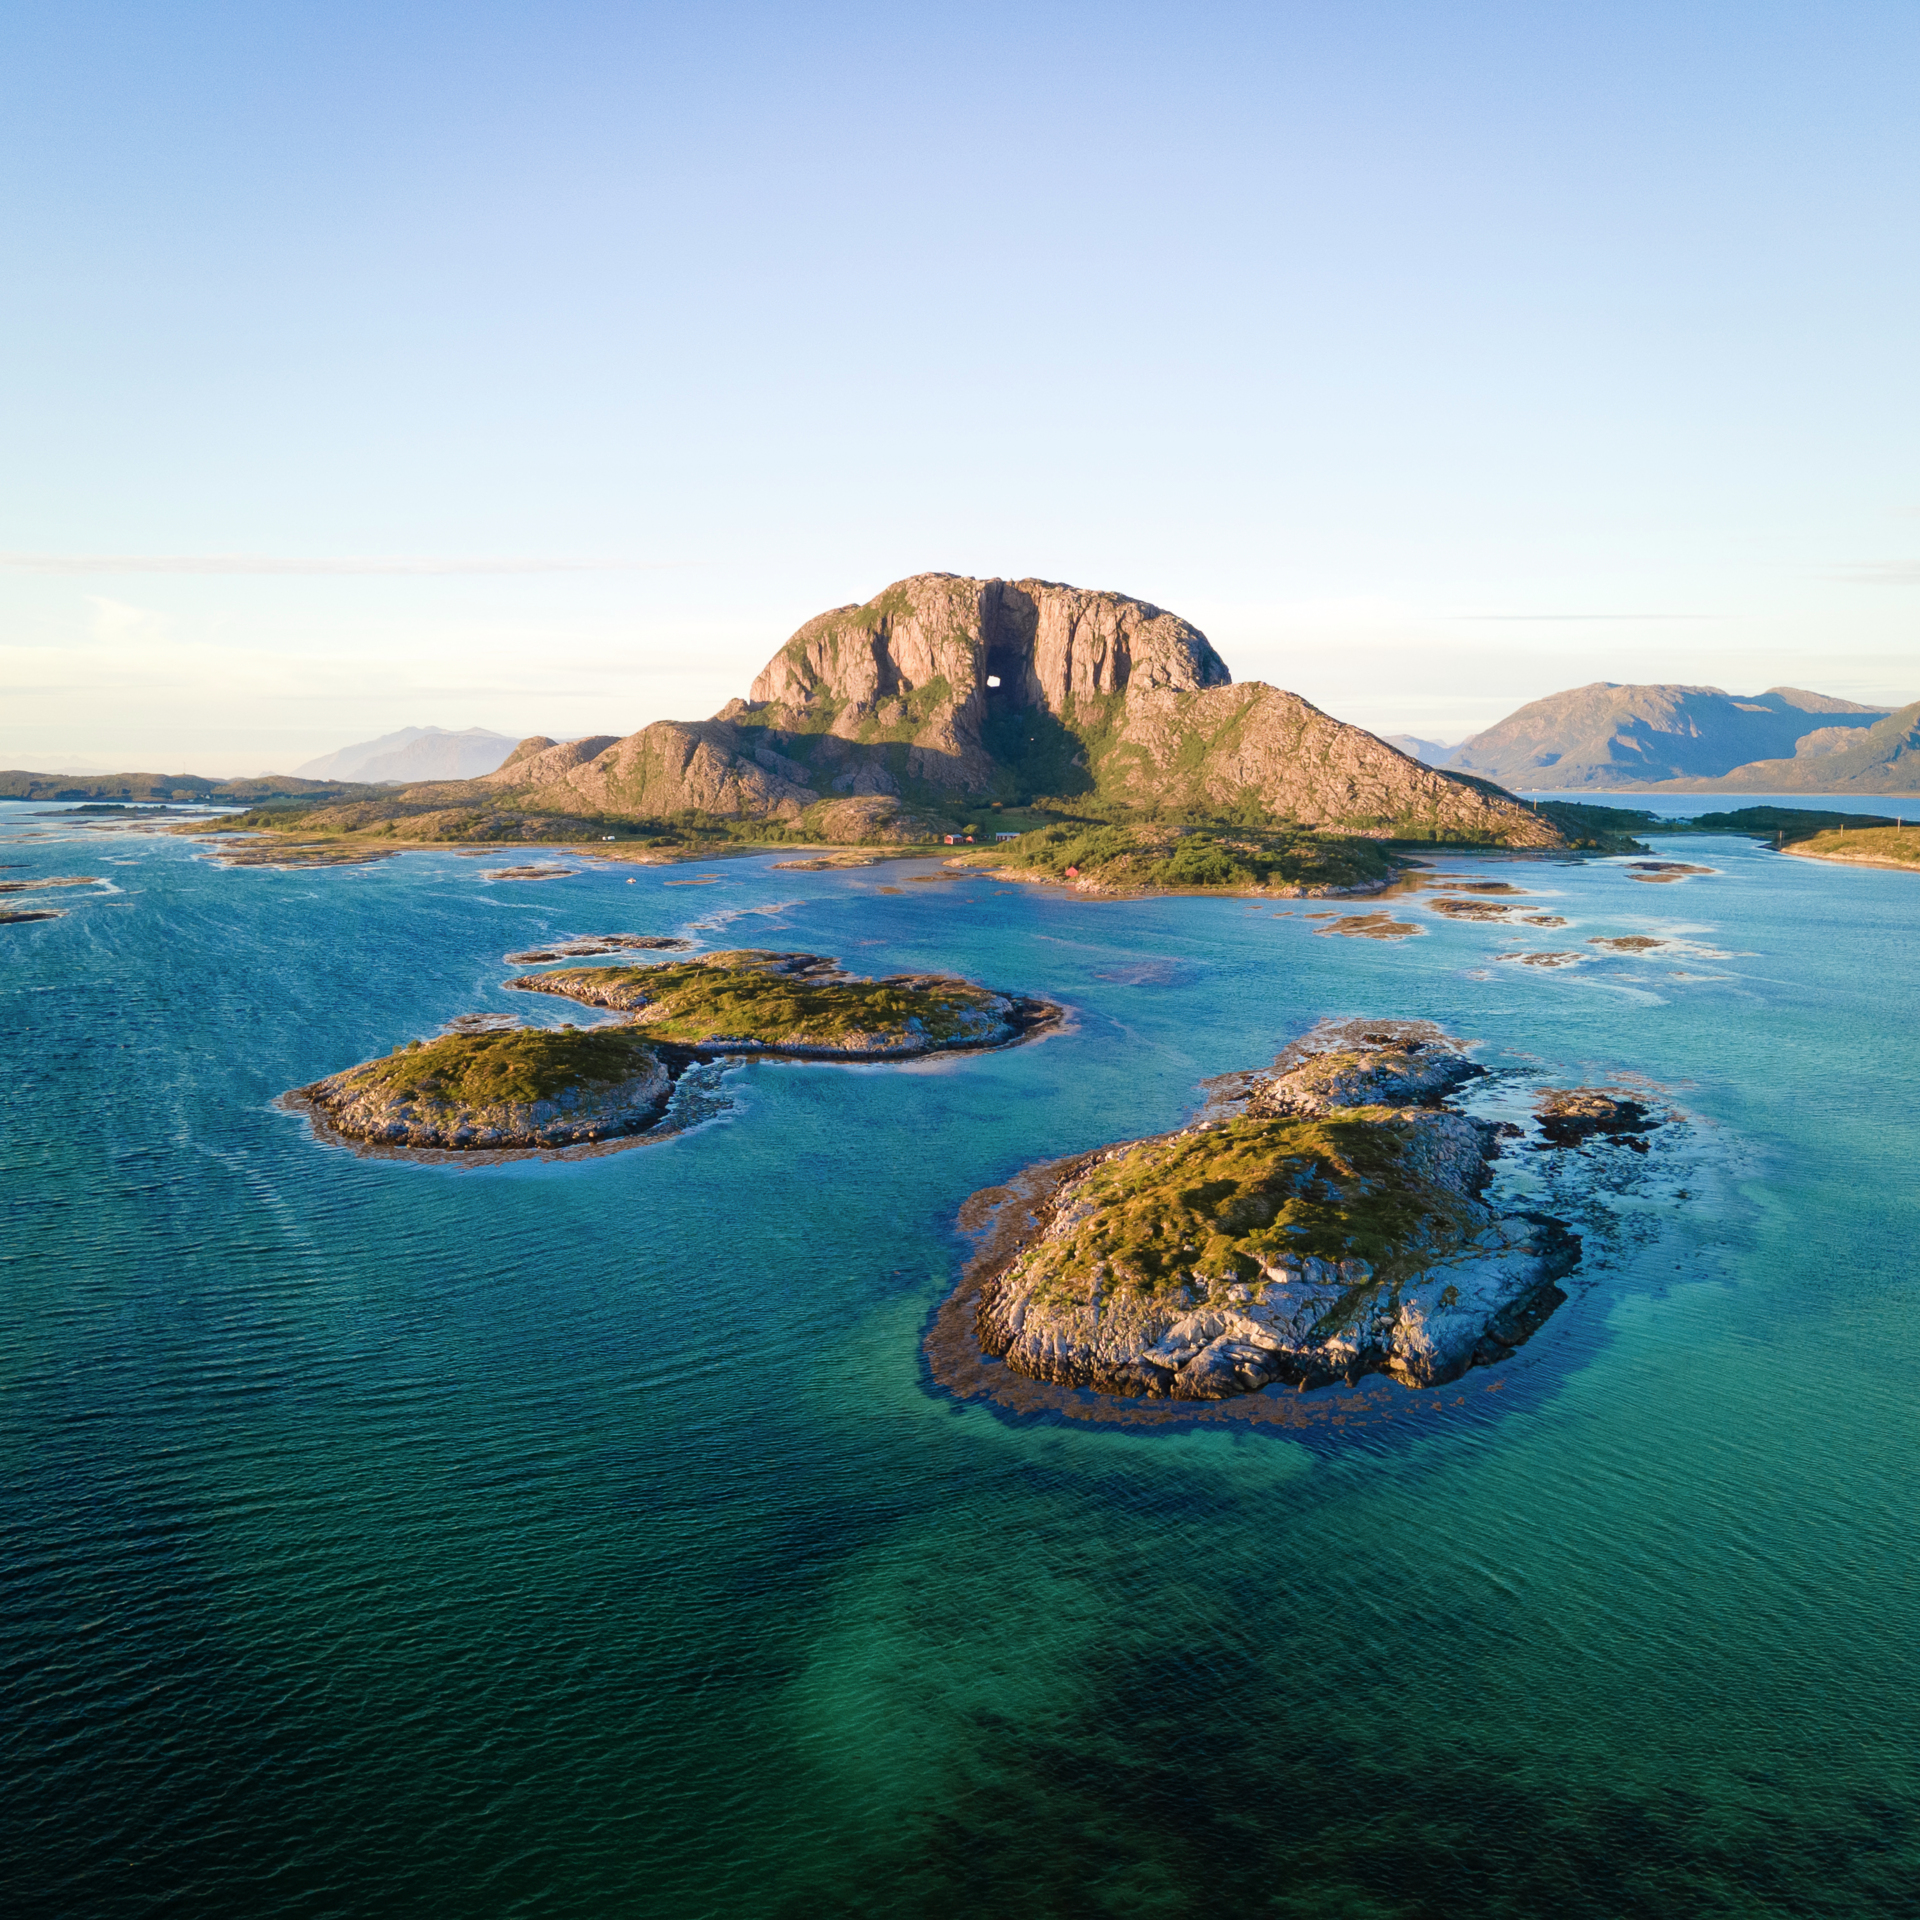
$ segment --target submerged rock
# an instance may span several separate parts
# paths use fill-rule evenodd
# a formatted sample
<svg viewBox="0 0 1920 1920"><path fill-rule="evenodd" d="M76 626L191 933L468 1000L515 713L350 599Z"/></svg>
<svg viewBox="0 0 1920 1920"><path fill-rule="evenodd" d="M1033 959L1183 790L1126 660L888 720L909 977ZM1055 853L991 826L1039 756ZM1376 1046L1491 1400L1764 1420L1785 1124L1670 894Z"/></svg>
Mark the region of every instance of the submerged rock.
<svg viewBox="0 0 1920 1920"><path fill-rule="evenodd" d="M1558 1147L1575 1146L1595 1136L1615 1138L1641 1152L1648 1151L1645 1140L1635 1137L1652 1131L1664 1123L1646 1102L1602 1089L1547 1090L1537 1102L1540 1130L1549 1144Z"/></svg>
<svg viewBox="0 0 1920 1920"><path fill-rule="evenodd" d="M975 1321L981 1348L1032 1378L1123 1394L1209 1401L1285 1382L1306 1388L1379 1370L1418 1387L1439 1384L1512 1352L1565 1297L1553 1283L1578 1263L1580 1243L1561 1223L1535 1213L1498 1214L1482 1200L1502 1129L1444 1106L1446 1096L1480 1072L1450 1039L1418 1023L1348 1023L1241 1084L1240 1111L1166 1137L1122 1144L1079 1164L1054 1193L1039 1233L981 1288Z"/></svg>

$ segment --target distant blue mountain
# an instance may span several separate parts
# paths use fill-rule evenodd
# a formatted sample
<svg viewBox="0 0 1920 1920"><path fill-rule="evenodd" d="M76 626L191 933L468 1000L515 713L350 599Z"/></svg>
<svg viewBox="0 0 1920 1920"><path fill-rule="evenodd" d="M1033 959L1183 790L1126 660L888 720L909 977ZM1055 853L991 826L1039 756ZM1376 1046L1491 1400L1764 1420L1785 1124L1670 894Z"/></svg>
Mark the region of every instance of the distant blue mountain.
<svg viewBox="0 0 1920 1920"><path fill-rule="evenodd" d="M295 770L301 777L373 783L473 779L496 770L515 747L515 737L476 728L455 732L434 727L410 727L374 740L353 745L304 764Z"/></svg>

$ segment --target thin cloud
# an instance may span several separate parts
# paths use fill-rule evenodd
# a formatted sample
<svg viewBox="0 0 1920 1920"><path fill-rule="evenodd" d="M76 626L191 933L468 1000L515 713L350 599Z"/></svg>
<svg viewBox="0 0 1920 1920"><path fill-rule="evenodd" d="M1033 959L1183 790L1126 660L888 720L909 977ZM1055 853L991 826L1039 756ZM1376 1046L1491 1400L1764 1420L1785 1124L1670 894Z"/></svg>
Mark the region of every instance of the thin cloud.
<svg viewBox="0 0 1920 1920"><path fill-rule="evenodd" d="M1864 564L1848 567L1831 576L1837 580L1854 584L1883 585L1920 585L1920 562Z"/></svg>
<svg viewBox="0 0 1920 1920"><path fill-rule="evenodd" d="M1604 622L1709 622L1721 617L1712 615L1646 612L1642 613L1547 613L1471 614L1451 616L1453 620L1462 622L1581 623Z"/></svg>
<svg viewBox="0 0 1920 1920"><path fill-rule="evenodd" d="M659 570L674 563L528 558L484 559L441 557L286 557L233 555L71 555L0 553L0 570L53 574L132 574L298 576L333 575L505 575Z"/></svg>

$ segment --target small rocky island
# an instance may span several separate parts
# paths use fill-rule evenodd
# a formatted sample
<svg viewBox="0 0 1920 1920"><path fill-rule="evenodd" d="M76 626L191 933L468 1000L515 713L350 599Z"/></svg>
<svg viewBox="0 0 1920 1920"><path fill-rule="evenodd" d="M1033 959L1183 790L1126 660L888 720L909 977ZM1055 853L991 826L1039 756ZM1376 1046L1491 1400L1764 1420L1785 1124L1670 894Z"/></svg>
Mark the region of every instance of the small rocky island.
<svg viewBox="0 0 1920 1920"><path fill-rule="evenodd" d="M1118 1395L1213 1401L1282 1382L1305 1388L1382 1371L1416 1387L1440 1384L1513 1351L1565 1297L1553 1283L1577 1265L1581 1244L1562 1224L1538 1214L1499 1214L1483 1200L1501 1128L1448 1107L1448 1096L1480 1073L1454 1041L1424 1023L1340 1023L1284 1055L1270 1074L1244 1076L1225 1114L1168 1136L1125 1143L1064 1165L1064 1176L1036 1212L1038 1231L980 1282L974 1323L980 1349L1031 1378Z"/></svg>
<svg viewBox="0 0 1920 1920"><path fill-rule="evenodd" d="M742 950L647 966L576 967L508 981L513 989L558 995L627 1017L590 1028L479 1027L473 1016L431 1041L415 1041L286 1095L287 1104L310 1114L321 1132L386 1148L464 1151L554 1149L617 1141L651 1131L664 1117L675 1080L692 1065L739 1056L851 1061L906 1060L937 1052L1013 1045L1058 1023L1062 1010L1047 1002L999 993L948 975L905 975L870 981L812 954Z"/></svg>
<svg viewBox="0 0 1920 1920"><path fill-rule="evenodd" d="M570 968L508 981L515 990L561 995L581 1003L630 1015L648 1037L708 1052L772 1053L795 1058L904 1059L944 1050L996 1047L1012 1043L1059 1019L1059 1010L1048 1003L999 993L944 974L899 975L873 981L848 973L831 960L810 954L747 949L654 965Z"/></svg>
<svg viewBox="0 0 1920 1920"><path fill-rule="evenodd" d="M397 1047L391 1055L347 1069L286 1096L289 1104L310 1112L323 1132L390 1147L459 1150L560 1148L619 1138L645 1131L660 1119L672 1089L675 1068L628 1026L455 1032Z"/></svg>

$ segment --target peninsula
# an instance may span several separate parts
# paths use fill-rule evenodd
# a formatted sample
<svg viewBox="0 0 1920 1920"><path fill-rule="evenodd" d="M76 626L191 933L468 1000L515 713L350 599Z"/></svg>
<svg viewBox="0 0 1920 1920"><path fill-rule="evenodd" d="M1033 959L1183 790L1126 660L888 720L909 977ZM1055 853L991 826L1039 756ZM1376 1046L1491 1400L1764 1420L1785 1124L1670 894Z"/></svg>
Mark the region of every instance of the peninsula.
<svg viewBox="0 0 1920 1920"><path fill-rule="evenodd" d="M1821 832L1808 839L1784 845L1784 851L1790 855L1852 865L1920 871L1920 825L1885 825L1873 828Z"/></svg>
<svg viewBox="0 0 1920 1920"><path fill-rule="evenodd" d="M1448 1096L1480 1073L1455 1042L1425 1022L1334 1022L1282 1057L1273 1073L1246 1076L1232 1112L1163 1137L1126 1142L1067 1163L1038 1212L1039 1230L977 1284L976 1330L979 1348L1032 1378L1119 1395L1211 1401L1285 1382L1305 1388L1381 1371L1417 1387L1442 1383L1512 1352L1565 1297L1553 1283L1578 1264L1580 1244L1561 1223L1534 1213L1498 1213L1483 1200L1500 1129L1447 1106Z"/></svg>

